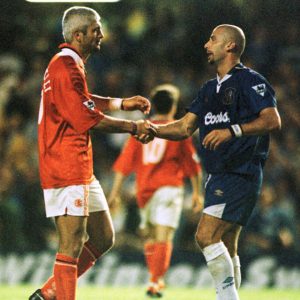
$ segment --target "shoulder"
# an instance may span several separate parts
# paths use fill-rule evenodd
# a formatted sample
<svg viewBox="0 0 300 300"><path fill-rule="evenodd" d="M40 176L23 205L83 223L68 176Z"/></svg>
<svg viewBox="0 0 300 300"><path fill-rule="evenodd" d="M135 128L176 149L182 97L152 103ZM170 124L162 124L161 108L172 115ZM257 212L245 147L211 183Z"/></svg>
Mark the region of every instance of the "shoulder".
<svg viewBox="0 0 300 300"><path fill-rule="evenodd" d="M78 69L76 64L74 60L71 56L61 56L59 53L55 55L50 62L49 67L49 72L56 77L63 76L67 74L76 73L78 73Z"/></svg>
<svg viewBox="0 0 300 300"><path fill-rule="evenodd" d="M214 79L211 79L205 82L200 88L198 92L198 96L212 89L216 89L215 88L217 84L217 78L212 78Z"/></svg>
<svg viewBox="0 0 300 300"><path fill-rule="evenodd" d="M246 67L245 67L239 72L238 73L239 77L243 80L247 82L247 81L254 82L264 82L268 83L267 79L261 74L254 70L250 68Z"/></svg>
<svg viewBox="0 0 300 300"><path fill-rule="evenodd" d="M213 78L207 81L203 84L202 88L205 89L213 87L215 87L217 83L217 78Z"/></svg>

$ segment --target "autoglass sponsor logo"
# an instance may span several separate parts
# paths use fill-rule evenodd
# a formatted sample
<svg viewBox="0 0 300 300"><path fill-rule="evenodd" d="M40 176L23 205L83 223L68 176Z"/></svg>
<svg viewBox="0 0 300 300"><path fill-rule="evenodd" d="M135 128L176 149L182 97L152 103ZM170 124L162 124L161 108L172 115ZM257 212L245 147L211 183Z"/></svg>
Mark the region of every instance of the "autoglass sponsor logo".
<svg viewBox="0 0 300 300"><path fill-rule="evenodd" d="M210 125L222 123L230 123L230 119L228 115L228 112L223 113L223 112L220 113L215 115L211 112L209 112L205 115L204 119L205 125Z"/></svg>

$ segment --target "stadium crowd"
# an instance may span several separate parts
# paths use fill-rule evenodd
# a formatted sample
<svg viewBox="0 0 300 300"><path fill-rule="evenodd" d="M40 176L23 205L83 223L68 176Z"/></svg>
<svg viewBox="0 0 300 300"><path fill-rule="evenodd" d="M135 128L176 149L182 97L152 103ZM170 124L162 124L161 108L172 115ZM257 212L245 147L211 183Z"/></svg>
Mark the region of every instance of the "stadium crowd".
<svg viewBox="0 0 300 300"><path fill-rule="evenodd" d="M279 256L288 253L292 256L299 254L300 210L300 62L300 21L296 17L299 6L298 1L289 1L289 6L285 7L281 4L269 6L268 11L260 9L263 1L227 1L221 12L216 4L191 0L183 7L183 1L127 1L127 3L90 5L101 13L105 36L100 53L90 58L87 67L90 90L104 96L126 96L137 94L148 96L151 89L158 84L172 83L181 88L182 98L178 116L184 114L184 109L193 99L202 83L213 75L207 63L203 45L209 34L211 28L220 23L233 23L245 29L247 44L242 63L265 75L275 88L284 129L272 136L270 156L266 165L263 193L248 227L243 234L242 251L250 255L273 253ZM58 21L67 5L26 4L19 0L4 4L0 21L1 26L0 71L0 253L38 251L52 248L55 241L53 223L45 218L43 198L39 180L37 157L37 123L42 77L50 57L56 52L61 39L61 26ZM137 236L138 219L134 196L134 188L129 180L120 206L112 208L117 234L116 247L143 247ZM111 187L113 176L111 167L124 142L124 137L93 132L94 144L95 173L100 180L107 195ZM199 217L185 209L176 239L176 247L192 251L198 251L193 237ZM131 118L138 119L141 115L132 113Z"/></svg>

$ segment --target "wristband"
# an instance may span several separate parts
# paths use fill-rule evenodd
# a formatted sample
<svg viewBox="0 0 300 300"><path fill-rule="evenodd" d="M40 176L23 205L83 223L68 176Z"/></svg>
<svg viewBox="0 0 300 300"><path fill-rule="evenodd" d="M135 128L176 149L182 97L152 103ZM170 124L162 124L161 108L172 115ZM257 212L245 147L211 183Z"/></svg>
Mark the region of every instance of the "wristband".
<svg viewBox="0 0 300 300"><path fill-rule="evenodd" d="M235 125L231 125L229 128L230 131L232 136L235 137L239 138L243 136L243 132L241 126L238 124L233 124Z"/></svg>
<svg viewBox="0 0 300 300"><path fill-rule="evenodd" d="M123 102L125 99L126 98L122 99L121 105L120 108L121 110L125 110L124 107Z"/></svg>
<svg viewBox="0 0 300 300"><path fill-rule="evenodd" d="M121 98L112 98L110 101L109 106L111 111L112 110L118 110L122 109L123 104L122 106L123 99Z"/></svg>
<svg viewBox="0 0 300 300"><path fill-rule="evenodd" d="M131 135L133 135L133 136L137 134L137 128L138 130L136 122L132 121L131 122L132 126Z"/></svg>

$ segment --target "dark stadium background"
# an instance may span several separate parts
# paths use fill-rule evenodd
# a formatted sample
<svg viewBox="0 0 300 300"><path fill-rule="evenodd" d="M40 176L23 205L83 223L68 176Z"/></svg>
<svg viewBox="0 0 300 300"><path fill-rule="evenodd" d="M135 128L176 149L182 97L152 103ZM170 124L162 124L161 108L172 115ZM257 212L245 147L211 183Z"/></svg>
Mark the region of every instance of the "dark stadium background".
<svg viewBox="0 0 300 300"><path fill-rule="evenodd" d="M241 236L240 255L245 265L244 272L249 283L256 273L250 268L257 265L264 266L268 274L261 286L273 286L293 271L295 279L286 280L286 287L299 287L300 258L300 143L300 2L296 0L287 1L271 0L222 0L218 1L190 0L123 0L117 3L87 4L97 10L102 17L105 38L100 52L89 59L87 67L90 90L104 96L120 96L125 97L137 94L148 96L150 91L155 85L168 82L179 86L183 95L178 116L184 114L184 109L195 96L202 83L215 74L207 65L203 45L216 25L223 23L231 23L243 27L247 38L247 45L243 60L244 64L264 74L275 88L283 125L282 131L272 136L271 153L265 169L264 196L257 208L257 217ZM17 255L21 255L22 264L33 256L43 259L44 255L51 258L56 246L55 232L52 222L45 218L42 194L39 183L36 138L37 115L40 99L40 87L45 67L62 40L60 22L63 11L73 4L34 4L20 0L8 1L0 0L0 256L0 269L6 270L0 279L2 283L10 282L10 267L7 262L18 265ZM120 262L143 264L142 243L137 233L138 217L131 177L127 182L124 192L122 205L113 211L117 234L116 245L104 262L108 264L116 257ZM113 177L111 166L124 142L124 135L105 135L93 132L95 164L95 172L108 196ZM194 234L199 216L192 215L186 207L175 239L174 268L184 263L196 268L203 266L203 260L194 242ZM40 277L36 274L34 281L29 267L15 282L36 282L47 276L51 269L51 260ZM125 116L138 119L141 115L133 113ZM93 282L95 274L88 279Z"/></svg>

